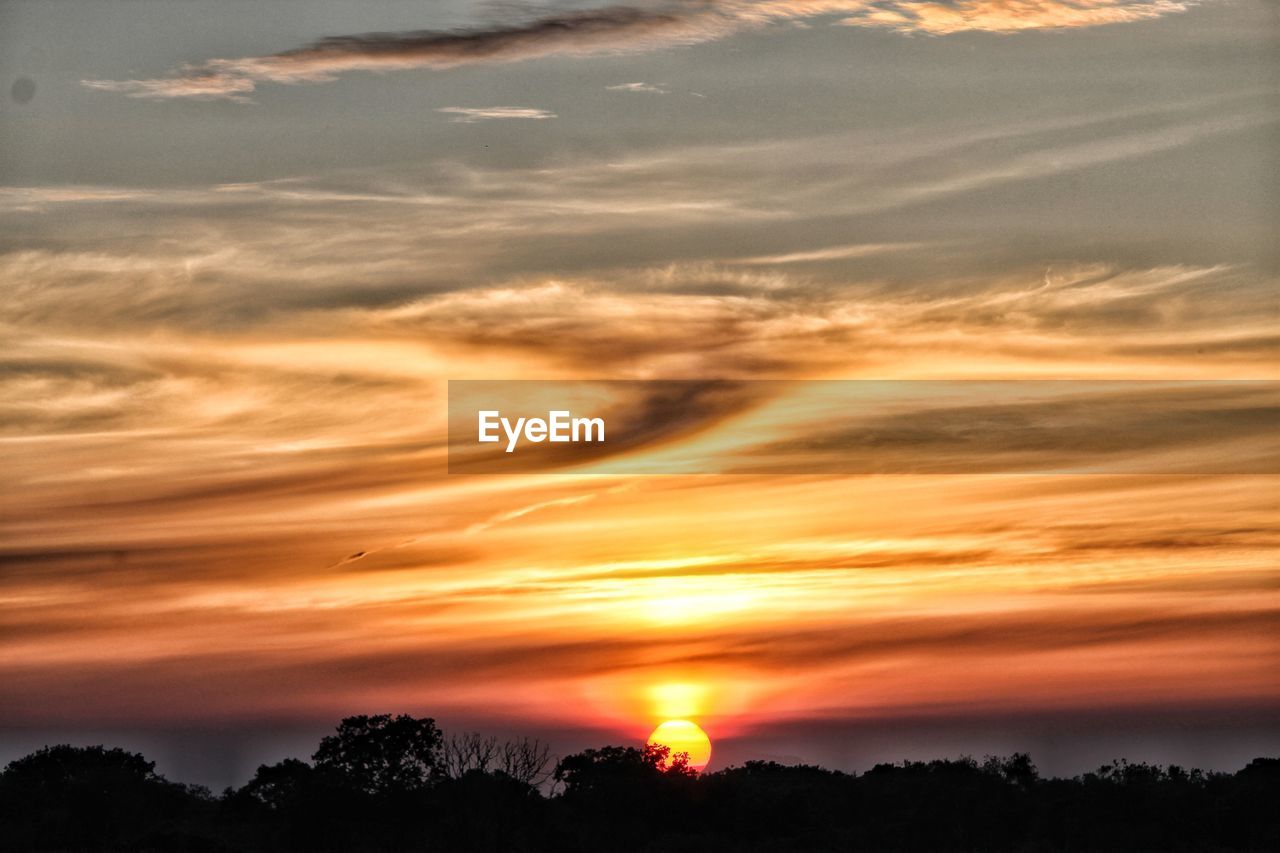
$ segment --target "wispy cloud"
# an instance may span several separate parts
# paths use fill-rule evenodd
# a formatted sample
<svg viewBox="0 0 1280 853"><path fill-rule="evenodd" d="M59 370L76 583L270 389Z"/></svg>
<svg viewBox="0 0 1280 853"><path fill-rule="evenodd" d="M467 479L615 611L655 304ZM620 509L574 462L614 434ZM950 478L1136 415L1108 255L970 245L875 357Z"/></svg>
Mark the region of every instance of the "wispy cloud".
<svg viewBox="0 0 1280 853"><path fill-rule="evenodd" d="M543 109L512 107L488 107L478 108L456 107L444 107L436 111L457 116L451 120L456 123L472 123L485 120L506 119L525 119L540 120L556 118L556 114Z"/></svg>
<svg viewBox="0 0 1280 853"><path fill-rule="evenodd" d="M926 244L918 243L890 243L888 244L859 244L836 246L813 250L772 255L752 256L736 260L735 263L746 265L774 265L819 262L866 257L887 253L904 251L921 248Z"/></svg>
<svg viewBox="0 0 1280 853"><path fill-rule="evenodd" d="M642 93L663 94L669 94L669 90L659 85L642 82L633 82L629 83L607 86L606 89L610 91L618 91Z"/></svg>
<svg viewBox="0 0 1280 853"><path fill-rule="evenodd" d="M593 500L598 496L594 493L583 494L551 499L497 514L484 520L471 525L465 530L465 535L471 536L503 523L516 520L533 513L549 509L578 505Z"/></svg>
<svg viewBox="0 0 1280 853"><path fill-rule="evenodd" d="M254 80L249 77L201 72L184 74L168 78L121 80L83 80L82 84L91 90L122 94L139 99L157 99L186 98L194 100L226 100L247 103L252 99L248 95L257 89Z"/></svg>
<svg viewBox="0 0 1280 853"><path fill-rule="evenodd" d="M431 30L332 36L298 48L264 56L214 59L186 65L168 76L146 79L81 81L88 88L147 99L182 98L246 101L260 82L289 84L326 82L346 72L451 68L482 63L513 62L551 56L583 56L625 51L637 51L716 40L742 30L762 27L775 22L845 14L842 24L942 35L967 30L1007 33L1033 29L1072 28L1136 21L1183 11L1199 0L699 0L650 6L616 6L556 13L512 24L453 30Z"/></svg>

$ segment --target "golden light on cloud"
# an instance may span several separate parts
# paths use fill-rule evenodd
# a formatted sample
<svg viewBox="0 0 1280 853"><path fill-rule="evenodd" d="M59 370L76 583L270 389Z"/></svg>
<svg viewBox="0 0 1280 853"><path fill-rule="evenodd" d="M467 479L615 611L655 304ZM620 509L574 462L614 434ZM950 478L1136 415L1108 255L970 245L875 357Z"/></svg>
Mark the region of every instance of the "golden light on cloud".
<svg viewBox="0 0 1280 853"><path fill-rule="evenodd" d="M759 592L745 579L730 576L714 578L663 577L637 584L633 594L647 601L646 618L659 625L684 624L719 620L748 608L759 599Z"/></svg>
<svg viewBox="0 0 1280 853"><path fill-rule="evenodd" d="M687 682L667 682L655 685L648 691L648 698L652 715L658 719L679 718L699 716L707 712L710 692L706 686Z"/></svg>
<svg viewBox="0 0 1280 853"><path fill-rule="evenodd" d="M647 744L666 746L670 751L666 763L668 767L679 754L688 755L688 766L696 770L702 770L709 764L712 751L711 741L706 732L694 722L683 719L665 721L656 728L647 740Z"/></svg>

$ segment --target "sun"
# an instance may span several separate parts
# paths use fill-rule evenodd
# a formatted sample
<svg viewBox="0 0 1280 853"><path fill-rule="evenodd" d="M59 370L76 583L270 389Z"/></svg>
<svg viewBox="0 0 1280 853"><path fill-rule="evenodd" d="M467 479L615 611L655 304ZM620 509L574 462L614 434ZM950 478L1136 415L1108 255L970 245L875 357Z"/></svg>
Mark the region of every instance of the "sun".
<svg viewBox="0 0 1280 853"><path fill-rule="evenodd" d="M687 720L670 720L659 725L649 737L647 743L667 746L673 755L681 752L689 754L689 767L699 771L705 768L709 762L712 749L710 739L704 730L695 723Z"/></svg>

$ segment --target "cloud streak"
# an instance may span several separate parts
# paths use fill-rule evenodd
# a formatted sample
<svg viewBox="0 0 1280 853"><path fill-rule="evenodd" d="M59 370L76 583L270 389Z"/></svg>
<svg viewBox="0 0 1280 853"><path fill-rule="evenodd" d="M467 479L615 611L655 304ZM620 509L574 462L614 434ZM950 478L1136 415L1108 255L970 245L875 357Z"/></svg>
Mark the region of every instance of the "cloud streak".
<svg viewBox="0 0 1280 853"><path fill-rule="evenodd" d="M662 94L669 94L669 90L662 86L643 82L633 82L630 83L606 86L606 90L639 93Z"/></svg>
<svg viewBox="0 0 1280 853"><path fill-rule="evenodd" d="M450 120L455 123L474 123L479 121L501 119L522 119L541 120L557 118L556 114L546 110L534 108L506 107L490 107L478 108L456 107L444 107L436 111L456 116Z"/></svg>
<svg viewBox="0 0 1280 853"><path fill-rule="evenodd" d="M587 56L696 44L782 21L844 15L840 24L942 35L963 31L1009 33L1035 29L1074 28L1137 21L1185 11L1195 0L898 0L693 0L650 6L616 6L556 13L518 23L451 30L434 30L331 36L296 49L258 57L217 58L184 66L170 76L146 79L81 81L90 89L146 99L248 100L261 82L291 84L328 82L345 73L425 69L444 70L468 65L515 62L546 57ZM643 84L623 84L630 91L658 91Z"/></svg>

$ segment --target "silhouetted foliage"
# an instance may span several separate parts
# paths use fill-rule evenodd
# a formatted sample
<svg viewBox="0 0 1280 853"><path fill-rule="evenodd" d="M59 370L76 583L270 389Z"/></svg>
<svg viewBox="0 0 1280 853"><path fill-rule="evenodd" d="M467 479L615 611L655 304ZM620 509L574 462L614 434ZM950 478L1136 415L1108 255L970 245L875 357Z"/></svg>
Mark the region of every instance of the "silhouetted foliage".
<svg viewBox="0 0 1280 853"><path fill-rule="evenodd" d="M1233 775L1118 761L1072 779L1043 779L1027 754L878 765L859 775L810 766L758 761L699 775L663 747L602 747L562 757L549 776L547 747L532 740L499 741L472 733L445 740L431 719L383 716L347 718L318 748L312 764L293 758L260 767L249 782L214 799L206 790L167 782L142 755L101 747L51 746L11 763L0 776L0 849L7 851L202 851L342 853L433 851L468 853L592 853L596 851L732 851L754 853L1005 851L1016 853L1047 851L1280 851L1280 758L1258 758Z"/></svg>
<svg viewBox="0 0 1280 853"><path fill-rule="evenodd" d="M433 719L384 715L356 716L343 719L335 734L324 737L313 757L316 768L333 771L354 787L369 794L411 791L423 788L441 771L440 754L443 738Z"/></svg>
<svg viewBox="0 0 1280 853"><path fill-rule="evenodd" d="M167 782L142 755L115 748L58 746L47 747L10 763L0 777L0 850L217 850L223 848L212 834L201 831L202 822L215 808L207 789Z"/></svg>
<svg viewBox="0 0 1280 853"><path fill-rule="evenodd" d="M497 853L546 849L540 842L546 835L547 801L536 787L508 775L501 770L490 772L471 770L458 777L443 781L431 791L431 838L437 849L456 851L491 851Z"/></svg>
<svg viewBox="0 0 1280 853"><path fill-rule="evenodd" d="M223 815L227 822L241 829L237 848L252 849L253 839L269 840L266 849L345 850L344 845L372 815L369 795L350 784L344 776L331 770L317 769L298 759L287 759L274 765L261 765L251 780L242 788L226 792L223 797Z"/></svg>
<svg viewBox="0 0 1280 853"><path fill-rule="evenodd" d="M650 744L642 748L610 746L588 750L563 758L555 768L553 778L562 791L555 803L560 825L566 836L562 841L570 849L588 849L608 837L614 850L638 849L651 839L656 829L662 827L672 831L689 825L692 817L691 789L696 775L689 769L687 754L672 756L668 747Z"/></svg>
<svg viewBox="0 0 1280 853"><path fill-rule="evenodd" d="M276 811L287 808L308 794L316 771L310 765L297 759L286 759L274 765L260 765L251 781L237 792L239 796Z"/></svg>

